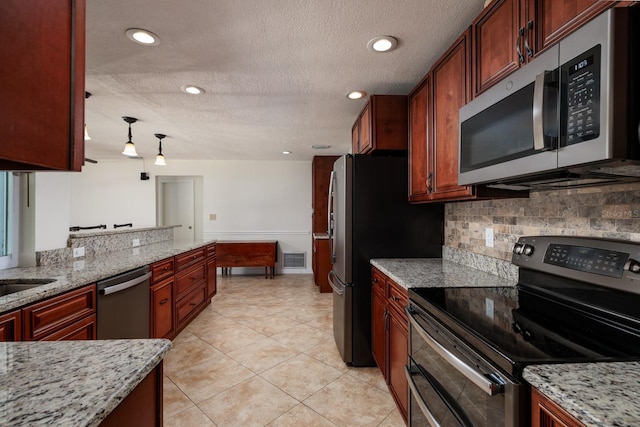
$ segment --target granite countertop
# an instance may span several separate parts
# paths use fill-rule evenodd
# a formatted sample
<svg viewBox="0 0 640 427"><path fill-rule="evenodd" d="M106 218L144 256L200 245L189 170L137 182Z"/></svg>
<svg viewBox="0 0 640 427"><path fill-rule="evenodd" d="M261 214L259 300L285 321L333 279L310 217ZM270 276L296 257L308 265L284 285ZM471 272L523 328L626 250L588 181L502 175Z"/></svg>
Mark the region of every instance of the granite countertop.
<svg viewBox="0 0 640 427"><path fill-rule="evenodd" d="M370 263L405 289L423 287L459 287L463 286L474 287L515 286L517 282L460 264L438 258L418 258L416 259L372 259Z"/></svg>
<svg viewBox="0 0 640 427"><path fill-rule="evenodd" d="M32 342L0 343L0 421L0 425L22 426L51 425L96 426L154 369L171 347L170 341L162 339L138 340Z"/></svg>
<svg viewBox="0 0 640 427"><path fill-rule="evenodd" d="M622 363L598 363L547 365L534 365L524 368L524 379L568 412L587 426L601 427L620 426L637 426L640 422L640 396L638 392L638 386L640 382L640 362L626 362Z"/></svg>
<svg viewBox="0 0 640 427"><path fill-rule="evenodd" d="M98 281L181 253L204 246L217 240L192 240L188 241L174 240L169 240L158 243L135 247L130 249L110 252L89 258L79 258L73 261L54 265L0 270L0 280L14 281L18 280L53 279L52 283L0 297L0 313L8 311L42 299Z"/></svg>

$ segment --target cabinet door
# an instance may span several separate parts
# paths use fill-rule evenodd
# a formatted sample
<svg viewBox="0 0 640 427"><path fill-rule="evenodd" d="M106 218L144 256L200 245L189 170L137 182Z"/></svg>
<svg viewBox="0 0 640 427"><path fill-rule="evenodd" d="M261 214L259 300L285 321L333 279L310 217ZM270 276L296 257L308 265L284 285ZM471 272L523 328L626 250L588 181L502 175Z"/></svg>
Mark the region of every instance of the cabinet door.
<svg viewBox="0 0 640 427"><path fill-rule="evenodd" d="M84 162L84 141L83 136L84 116L85 42L85 0L3 0L0 16L0 44L2 48L3 65L0 69L0 91L4 108L0 117L0 170L80 170Z"/></svg>
<svg viewBox="0 0 640 427"><path fill-rule="evenodd" d="M532 22L534 33L529 35L528 39L530 43L535 43L534 50L538 53L559 41L564 37L584 24L608 8L612 7L615 3L611 1L587 0L527 0L527 20Z"/></svg>
<svg viewBox="0 0 640 427"><path fill-rule="evenodd" d="M409 168L410 172L409 179L409 201L413 202L424 201L428 200L431 186L430 180L432 179L432 166L427 149L429 137L430 125L430 80L428 76L422 83L409 97Z"/></svg>
<svg viewBox="0 0 640 427"><path fill-rule="evenodd" d="M458 186L458 178L459 110L467 101L469 97L468 71L469 65L469 31L466 31L452 46L449 50L434 66L432 70L433 106L433 140L431 146L433 157L432 200L452 199L469 197L472 193L472 186Z"/></svg>
<svg viewBox="0 0 640 427"><path fill-rule="evenodd" d="M407 420L408 396L408 385L405 374L404 368L408 360L408 321L406 317L391 309L388 316L388 371L388 379L389 387L397 403L405 421Z"/></svg>
<svg viewBox="0 0 640 427"><path fill-rule="evenodd" d="M362 113L359 120L359 153L364 154L369 152L372 150L373 146L371 135L372 130L371 127L372 123L372 119L371 100L365 108Z"/></svg>
<svg viewBox="0 0 640 427"><path fill-rule="evenodd" d="M21 313L19 309L15 311L11 312L0 315L0 342L21 341Z"/></svg>
<svg viewBox="0 0 640 427"><path fill-rule="evenodd" d="M175 330L174 309L174 278L169 278L162 282L152 286L151 289L151 338L170 338Z"/></svg>
<svg viewBox="0 0 640 427"><path fill-rule="evenodd" d="M207 271L206 269L207 279L207 298L210 299L214 297L217 292L217 275L216 258L214 257L208 259L206 265Z"/></svg>
<svg viewBox="0 0 640 427"><path fill-rule="evenodd" d="M521 60L525 61L523 38L525 34L520 35L521 23L520 1L526 0L501 0L495 2L481 13L472 24L474 65L473 87L474 96L482 92L506 76L520 67ZM517 53L519 48L522 56Z"/></svg>
<svg viewBox="0 0 640 427"><path fill-rule="evenodd" d="M564 410L537 390L533 388L531 394L531 415L532 413L531 424L532 427L585 427L583 423L582 423Z"/></svg>
<svg viewBox="0 0 640 427"><path fill-rule="evenodd" d="M360 147L359 128L359 118L354 124L352 128L352 153L357 155L360 151Z"/></svg>
<svg viewBox="0 0 640 427"><path fill-rule="evenodd" d="M373 357L382 372L384 378L386 378L386 370L385 343L386 321L386 305L384 296L374 289L372 293L372 351Z"/></svg>

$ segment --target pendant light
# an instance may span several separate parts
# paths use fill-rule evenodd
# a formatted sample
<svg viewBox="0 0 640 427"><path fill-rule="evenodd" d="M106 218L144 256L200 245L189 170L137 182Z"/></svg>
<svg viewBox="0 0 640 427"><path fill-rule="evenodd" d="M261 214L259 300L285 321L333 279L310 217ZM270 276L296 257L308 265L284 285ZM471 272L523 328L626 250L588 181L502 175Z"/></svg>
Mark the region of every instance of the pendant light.
<svg viewBox="0 0 640 427"><path fill-rule="evenodd" d="M129 124L128 136L128 140L125 145L124 151L121 153L129 157L137 157L138 155L136 151L134 143L132 141L131 124L137 122L137 119L132 117L122 116L123 120Z"/></svg>
<svg viewBox="0 0 640 427"><path fill-rule="evenodd" d="M157 139L158 137L159 141L159 151L156 157L154 164L158 166L165 166L166 164L165 159L162 153L162 139L166 137L166 135L162 134L154 134Z"/></svg>

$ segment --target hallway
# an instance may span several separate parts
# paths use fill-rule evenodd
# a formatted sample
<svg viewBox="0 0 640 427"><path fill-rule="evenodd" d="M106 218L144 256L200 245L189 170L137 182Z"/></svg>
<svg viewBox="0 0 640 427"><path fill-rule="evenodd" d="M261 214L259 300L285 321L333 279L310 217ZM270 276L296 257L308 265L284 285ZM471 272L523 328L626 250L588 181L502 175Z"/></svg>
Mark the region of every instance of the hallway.
<svg viewBox="0 0 640 427"><path fill-rule="evenodd" d="M261 276L218 276L218 292L211 303L173 342L173 347L164 359L164 426L243 426L365 426L400 427L404 424L378 368L348 368L340 358L332 336L332 294L319 294L311 275L281 275L267 281Z"/></svg>

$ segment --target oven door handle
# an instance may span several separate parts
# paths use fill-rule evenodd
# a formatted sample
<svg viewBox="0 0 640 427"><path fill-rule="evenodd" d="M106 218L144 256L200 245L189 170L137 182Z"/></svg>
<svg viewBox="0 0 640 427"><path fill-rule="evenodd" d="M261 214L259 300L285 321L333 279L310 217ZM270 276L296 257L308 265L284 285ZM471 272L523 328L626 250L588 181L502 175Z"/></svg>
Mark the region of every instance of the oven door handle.
<svg viewBox="0 0 640 427"><path fill-rule="evenodd" d="M405 311L408 317L410 323L428 344L435 351L444 359L455 368L464 376L479 387L490 396L504 392L504 386L496 383L490 380L481 373L477 371L456 356L435 340L416 320L412 311L405 307Z"/></svg>
<svg viewBox="0 0 640 427"><path fill-rule="evenodd" d="M421 411L425 416L430 424L434 427L440 427L439 423L424 401L421 397L411 373L408 366L405 366L405 375L407 379L410 390L412 394L415 398L415 400L419 407Z"/></svg>

